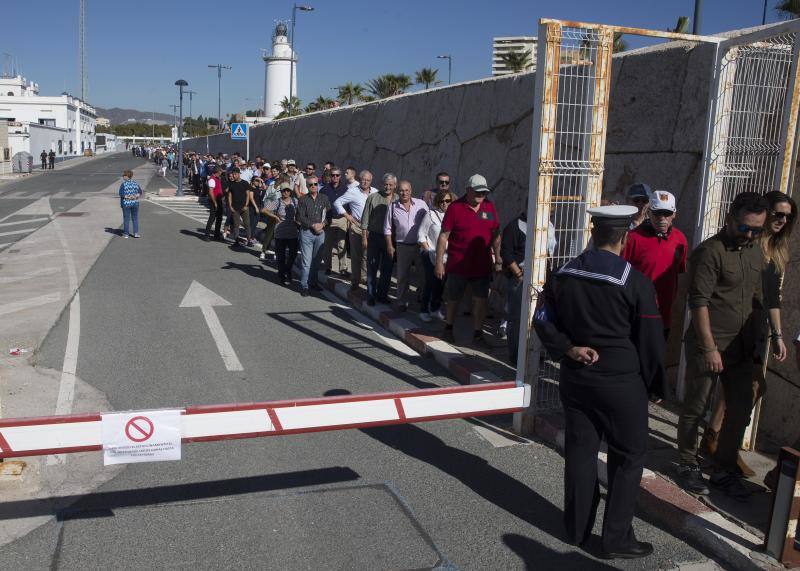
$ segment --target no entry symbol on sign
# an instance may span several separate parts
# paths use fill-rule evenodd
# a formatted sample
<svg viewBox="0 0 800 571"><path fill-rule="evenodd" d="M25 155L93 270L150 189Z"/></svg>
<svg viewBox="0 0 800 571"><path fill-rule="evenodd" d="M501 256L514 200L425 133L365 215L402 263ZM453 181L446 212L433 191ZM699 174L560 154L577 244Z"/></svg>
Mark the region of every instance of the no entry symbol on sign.
<svg viewBox="0 0 800 571"><path fill-rule="evenodd" d="M141 416L136 416L128 421L125 426L125 434L132 442L143 442L149 439L153 435L154 429L154 425L147 417Z"/></svg>

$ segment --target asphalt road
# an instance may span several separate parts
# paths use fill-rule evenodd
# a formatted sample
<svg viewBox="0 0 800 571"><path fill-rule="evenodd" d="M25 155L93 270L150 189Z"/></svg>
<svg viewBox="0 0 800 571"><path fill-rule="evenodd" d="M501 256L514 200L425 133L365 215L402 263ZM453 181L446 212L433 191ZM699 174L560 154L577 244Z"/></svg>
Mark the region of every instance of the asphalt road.
<svg viewBox="0 0 800 571"><path fill-rule="evenodd" d="M187 445L181 461L129 465L119 476L27 536L0 549L5 568L152 568L389 569L456 568L460 569L589 568L666 569L707 559L700 551L645 521L636 520L639 538L656 544L655 554L644 560L607 563L590 555L600 544L597 536L587 553L562 542L561 514L563 461L559 454L538 442L517 443L501 436L491 442L476 431L477 421L455 420L423 424ZM141 205L141 240L113 239L81 285L82 323L77 376L103 392L116 410L264 400L409 389L454 384L432 360L410 355L396 342L387 341L355 312L324 297L301 298L296 290L276 285L274 268L262 265L254 254L199 240L196 221L155 204ZM199 309L177 307L195 279L233 304L215 310L245 370L227 372ZM40 364L59 370L62 366L68 324L65 314L52 330L41 349ZM137 162L121 155L100 164L109 174L85 176L85 189ZM16 506L19 516L50 512L49 502L29 501ZM98 160L85 168L98 173ZM77 189L81 178L70 172Z"/></svg>

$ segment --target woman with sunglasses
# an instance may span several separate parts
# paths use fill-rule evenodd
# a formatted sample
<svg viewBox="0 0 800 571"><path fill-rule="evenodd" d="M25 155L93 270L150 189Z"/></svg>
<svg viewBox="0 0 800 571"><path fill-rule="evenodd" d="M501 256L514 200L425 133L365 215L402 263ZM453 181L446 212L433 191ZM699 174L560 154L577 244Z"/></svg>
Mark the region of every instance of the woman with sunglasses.
<svg viewBox="0 0 800 571"><path fill-rule="evenodd" d="M275 221L274 233L276 257L278 273L278 281L284 285L290 285L292 276L292 270L298 250L298 227L294 220L298 204L297 198L293 196L293 190L291 184L287 182L281 182L279 186L280 198L275 202L268 201L263 213Z"/></svg>
<svg viewBox="0 0 800 571"><path fill-rule="evenodd" d="M767 265L762 274L762 282L764 306L768 313L765 319L761 320L764 330L758 333L763 343L758 352L761 361L757 369L753 385L753 404L764 395L766 389L765 378L766 368L770 354L779 362L783 362L787 356L787 349L783 339L780 306L781 293L786 267L790 259L789 244L797 213L797 205L791 197L780 191L772 191L765 195L769 205L767 218L762 235L759 240ZM719 435L725 412L724 394L716 403L708 428L705 432L700 450L712 455L716 452ZM754 471L739 456L738 465L743 475L749 477L754 475Z"/></svg>
<svg viewBox="0 0 800 571"><path fill-rule="evenodd" d="M442 223L446 210L456 197L445 187L437 192L432 202L433 206L424 217L420 224L418 232L418 241L421 251L422 261L425 273L425 283L422 296L420 318L424 322L430 322L434 318L445 319L441 308L445 279L438 279L434 273L436 257L436 247Z"/></svg>

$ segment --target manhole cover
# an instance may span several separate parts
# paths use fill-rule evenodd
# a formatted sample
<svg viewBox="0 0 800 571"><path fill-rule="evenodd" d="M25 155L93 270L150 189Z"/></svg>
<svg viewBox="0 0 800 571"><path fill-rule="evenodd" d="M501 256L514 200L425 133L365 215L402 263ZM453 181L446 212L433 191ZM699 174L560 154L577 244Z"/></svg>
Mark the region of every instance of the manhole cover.
<svg viewBox="0 0 800 571"><path fill-rule="evenodd" d="M65 515L59 538L54 568L109 568L148 569L195 567L212 569L249 568L291 570L298 569L453 569L401 499L387 485L365 485L277 494L252 494L246 498L202 500L137 507L72 511Z"/></svg>

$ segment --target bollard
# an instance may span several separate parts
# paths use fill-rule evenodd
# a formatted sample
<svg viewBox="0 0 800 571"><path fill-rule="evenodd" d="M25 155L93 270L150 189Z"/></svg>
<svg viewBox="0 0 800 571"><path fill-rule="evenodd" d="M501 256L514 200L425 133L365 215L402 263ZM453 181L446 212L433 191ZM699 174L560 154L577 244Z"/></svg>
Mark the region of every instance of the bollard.
<svg viewBox="0 0 800 571"><path fill-rule="evenodd" d="M798 519L800 515L800 452L789 447L783 447L780 452L778 460L779 471L778 482L775 490L769 525L765 539L765 549L766 553L788 567L800 567L800 539L798 535Z"/></svg>

